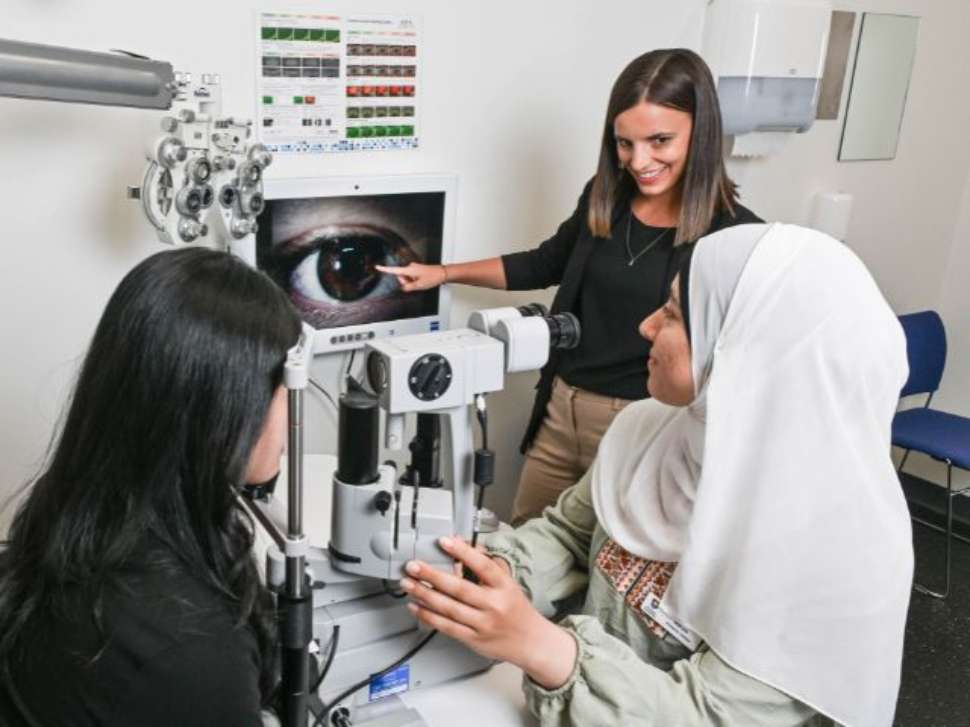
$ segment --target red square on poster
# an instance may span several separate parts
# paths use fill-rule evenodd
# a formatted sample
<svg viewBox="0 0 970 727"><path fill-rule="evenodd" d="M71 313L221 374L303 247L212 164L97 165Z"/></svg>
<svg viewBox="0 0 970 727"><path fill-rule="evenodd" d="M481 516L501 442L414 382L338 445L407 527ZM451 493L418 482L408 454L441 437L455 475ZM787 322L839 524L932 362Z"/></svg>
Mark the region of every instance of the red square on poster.
<svg viewBox="0 0 970 727"><path fill-rule="evenodd" d="M373 96L375 91L375 87L371 86L365 86L361 88L362 92L362 95L367 96Z"/></svg>
<svg viewBox="0 0 970 727"><path fill-rule="evenodd" d="M415 86L403 86L403 95L408 96L415 96Z"/></svg>
<svg viewBox="0 0 970 727"><path fill-rule="evenodd" d="M403 91L402 87L398 86L392 86L389 88L391 96L401 96Z"/></svg>
<svg viewBox="0 0 970 727"><path fill-rule="evenodd" d="M316 100L315 96L305 96L304 99L304 103L310 105L311 105L315 104Z"/></svg>
<svg viewBox="0 0 970 727"><path fill-rule="evenodd" d="M377 96L389 96L389 86L381 86L377 88Z"/></svg>
<svg viewBox="0 0 970 727"><path fill-rule="evenodd" d="M351 97L360 96L360 87L356 86L347 86L347 96Z"/></svg>

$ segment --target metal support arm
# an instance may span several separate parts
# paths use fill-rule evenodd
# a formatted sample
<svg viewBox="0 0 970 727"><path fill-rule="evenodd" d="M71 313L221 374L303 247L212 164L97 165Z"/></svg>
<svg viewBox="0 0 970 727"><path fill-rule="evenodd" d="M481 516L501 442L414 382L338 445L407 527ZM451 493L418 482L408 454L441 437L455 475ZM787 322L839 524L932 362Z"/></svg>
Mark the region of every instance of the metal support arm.
<svg viewBox="0 0 970 727"><path fill-rule="evenodd" d="M116 53L95 52L9 40L0 39L0 96L153 109L167 109L171 107L175 89L173 66L168 63Z"/></svg>

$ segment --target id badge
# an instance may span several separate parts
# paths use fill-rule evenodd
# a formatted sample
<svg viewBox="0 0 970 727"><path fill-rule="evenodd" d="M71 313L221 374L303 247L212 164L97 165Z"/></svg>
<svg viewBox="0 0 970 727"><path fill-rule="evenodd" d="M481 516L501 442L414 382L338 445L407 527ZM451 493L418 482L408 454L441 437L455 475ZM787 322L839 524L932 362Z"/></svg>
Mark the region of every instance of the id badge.
<svg viewBox="0 0 970 727"><path fill-rule="evenodd" d="M651 594L643 601L642 608L643 612L658 624L679 642L691 651L696 651L702 641L698 635L674 617L666 608L661 598Z"/></svg>

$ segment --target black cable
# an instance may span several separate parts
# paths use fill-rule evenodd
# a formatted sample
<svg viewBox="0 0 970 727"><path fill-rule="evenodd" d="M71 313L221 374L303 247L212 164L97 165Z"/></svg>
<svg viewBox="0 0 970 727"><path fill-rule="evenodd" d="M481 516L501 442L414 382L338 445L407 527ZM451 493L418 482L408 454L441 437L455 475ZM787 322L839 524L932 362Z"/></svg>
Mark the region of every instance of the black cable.
<svg viewBox="0 0 970 727"><path fill-rule="evenodd" d="M437 634L437 630L433 630L403 656L387 667L375 673L346 689L335 698L325 705L314 722L312 727L321 727L326 716L337 704L358 690L370 684L377 679L396 668L410 659L415 655Z"/></svg>
<svg viewBox="0 0 970 727"><path fill-rule="evenodd" d="M415 469L413 473L412 484L413 486L411 516L411 526L412 530L417 531L417 519L420 488L422 484L421 479L420 470Z"/></svg>
<svg viewBox="0 0 970 727"><path fill-rule="evenodd" d="M480 518L483 504L485 488L482 484L478 486L477 511L476 518ZM475 527L473 531L471 542L471 547L474 548L477 546L477 542L480 532L480 527Z"/></svg>
<svg viewBox="0 0 970 727"><path fill-rule="evenodd" d="M334 659L339 643L340 625L334 625L333 632L327 657L323 667L316 681L310 690L310 694L315 694L329 671Z"/></svg>
<svg viewBox="0 0 970 727"><path fill-rule="evenodd" d="M479 534L479 521L483 507L485 487L492 483L494 475L494 454L489 450L488 442L487 410L484 395L479 393L475 398L475 409L480 428L482 440L482 447L475 452L474 480L478 488L476 516L471 542L472 547L476 547ZM477 582L466 566L463 570L467 578Z"/></svg>
<svg viewBox="0 0 970 727"><path fill-rule="evenodd" d="M323 394L328 401L335 410L338 409L337 405L329 392L320 384L312 378L309 378L308 380L310 384Z"/></svg>
<svg viewBox="0 0 970 727"><path fill-rule="evenodd" d="M276 525L262 510L256 503L240 493L237 498L259 523L274 542L281 552L285 552L285 537Z"/></svg>
<svg viewBox="0 0 970 727"><path fill-rule="evenodd" d="M351 372L356 353L357 348L353 348L351 353L345 373L346 376L351 376Z"/></svg>
<svg viewBox="0 0 970 727"><path fill-rule="evenodd" d="M476 413L480 426L482 438L482 448L486 450L488 449L487 412L481 409L476 406Z"/></svg>

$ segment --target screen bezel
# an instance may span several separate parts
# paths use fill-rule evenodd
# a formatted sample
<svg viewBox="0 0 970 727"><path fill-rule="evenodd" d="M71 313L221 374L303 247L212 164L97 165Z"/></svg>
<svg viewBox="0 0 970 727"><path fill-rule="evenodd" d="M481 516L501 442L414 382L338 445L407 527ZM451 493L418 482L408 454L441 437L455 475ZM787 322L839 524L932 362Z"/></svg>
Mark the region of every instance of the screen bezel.
<svg viewBox="0 0 970 727"><path fill-rule="evenodd" d="M444 192L444 217L442 227L441 264L452 262L457 188L457 177L450 175L390 175L386 176L364 176L268 179L264 181L264 196L267 201L304 198L366 196L434 192ZM314 354L348 351L363 347L370 341L396 336L442 330L448 327L451 302L450 286L442 285L438 292L438 308L436 314L411 318L322 329L317 329L314 339ZM251 263L257 267L254 248Z"/></svg>

